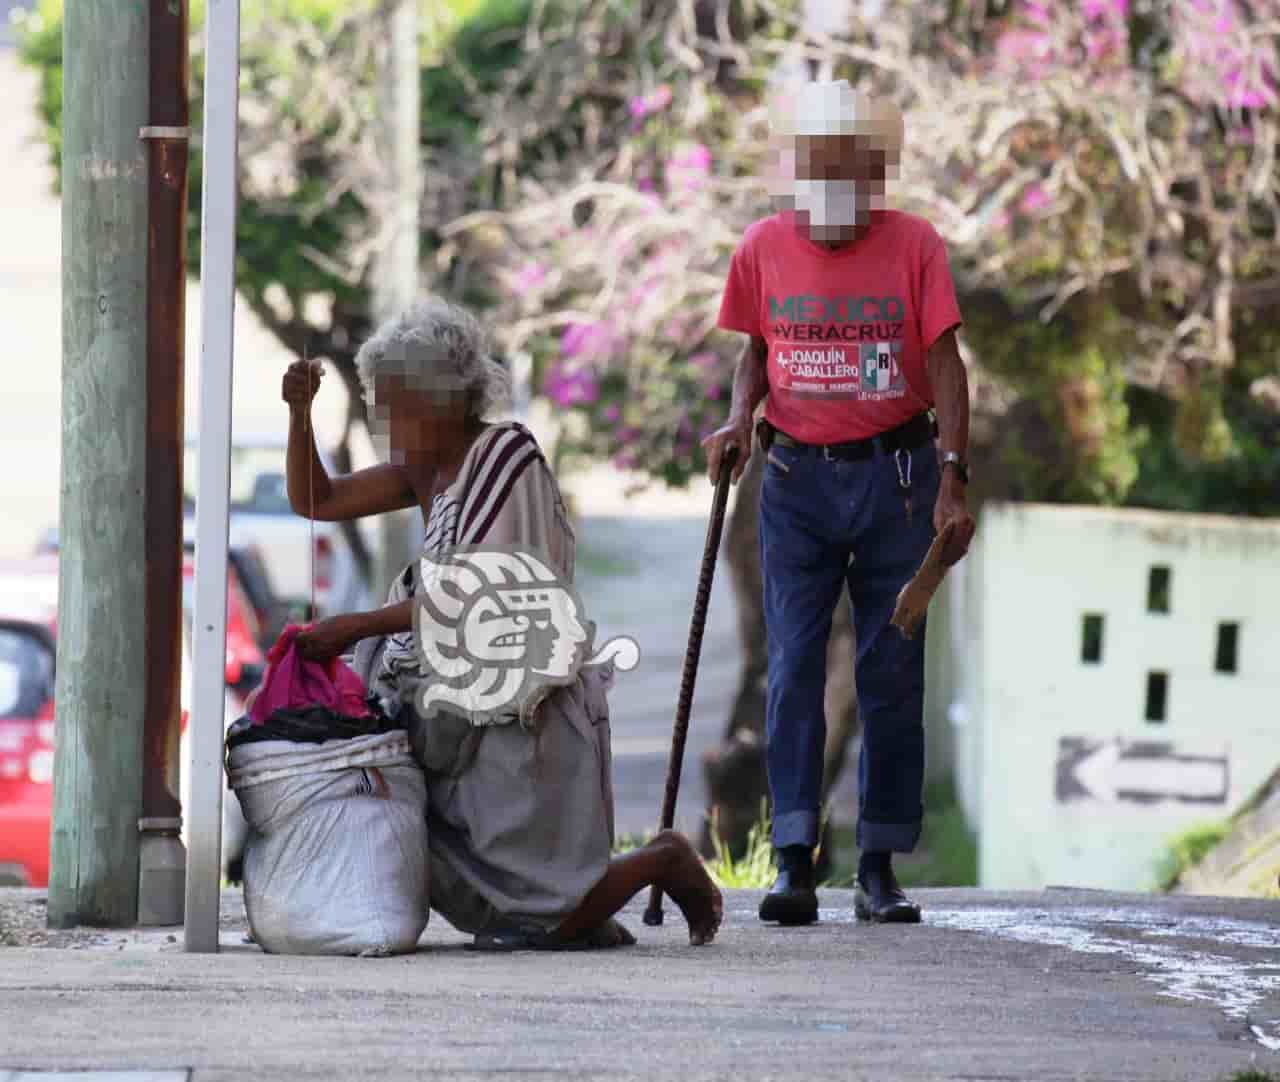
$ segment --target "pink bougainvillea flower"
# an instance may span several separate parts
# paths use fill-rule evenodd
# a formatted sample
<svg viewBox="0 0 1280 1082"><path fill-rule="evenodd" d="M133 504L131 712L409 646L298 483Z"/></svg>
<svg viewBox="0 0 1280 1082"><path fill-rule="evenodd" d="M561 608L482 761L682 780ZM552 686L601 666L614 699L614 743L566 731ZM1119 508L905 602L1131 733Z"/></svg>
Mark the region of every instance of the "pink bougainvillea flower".
<svg viewBox="0 0 1280 1082"><path fill-rule="evenodd" d="M1032 214L1044 209L1052 202L1048 192L1040 184L1031 184L1024 192L1020 204L1020 209L1025 213Z"/></svg>
<svg viewBox="0 0 1280 1082"><path fill-rule="evenodd" d="M569 359L576 356L582 351L582 347L588 333L588 326L583 324L574 323L568 325L561 333L561 355Z"/></svg>
<svg viewBox="0 0 1280 1082"><path fill-rule="evenodd" d="M719 355L711 351L703 351L694 355L689 358L689 363L705 370L713 369L719 366L720 362Z"/></svg>
<svg viewBox="0 0 1280 1082"><path fill-rule="evenodd" d="M561 404L564 393L565 376L560 365L554 364L548 368L543 380L543 393L557 404Z"/></svg>
<svg viewBox="0 0 1280 1082"><path fill-rule="evenodd" d="M1025 12L1029 20L1041 26L1048 26L1052 20L1046 3L1041 0L1027 0Z"/></svg>
<svg viewBox="0 0 1280 1082"><path fill-rule="evenodd" d="M671 103L673 96L671 89L668 84L662 84L647 96L633 96L628 103L628 109L633 121L633 130L646 118L666 108Z"/></svg>
<svg viewBox="0 0 1280 1082"><path fill-rule="evenodd" d="M611 423L615 423L620 419L621 411L617 404L612 404L604 409L603 414L606 420Z"/></svg>
<svg viewBox="0 0 1280 1082"><path fill-rule="evenodd" d="M1041 31L1022 29L1012 29L1002 32L996 43L997 61L1001 67L1034 78L1048 73L1053 56L1053 48L1049 35Z"/></svg>
<svg viewBox="0 0 1280 1082"><path fill-rule="evenodd" d="M638 181L637 186L638 190L643 193L651 193L655 191L655 184L651 177L643 177Z"/></svg>
<svg viewBox="0 0 1280 1082"><path fill-rule="evenodd" d="M525 264L515 276L512 285L515 292L522 296L538 288L547 278L547 269L537 262L530 262Z"/></svg>
<svg viewBox="0 0 1280 1082"><path fill-rule="evenodd" d="M598 383L594 373L589 369L580 369L569 371L563 364L553 364L548 370L544 379L543 388L544 392L553 403L562 408L568 408L589 405L597 400L599 393Z"/></svg>
<svg viewBox="0 0 1280 1082"><path fill-rule="evenodd" d="M598 399L599 393L598 383L593 372L585 370L578 374L575 387L572 394L573 405L590 405Z"/></svg>
<svg viewBox="0 0 1280 1082"><path fill-rule="evenodd" d="M1123 36L1108 28L1092 31L1087 34L1085 44L1088 58L1095 61L1120 52L1125 40Z"/></svg>
<svg viewBox="0 0 1280 1082"><path fill-rule="evenodd" d="M567 358L599 359L607 355L613 344L613 336L607 327L598 321L591 323L572 323L565 328L561 337L561 356Z"/></svg>
<svg viewBox="0 0 1280 1082"><path fill-rule="evenodd" d="M722 398L724 389L722 385L718 382L708 383L705 389L705 394L708 399L713 400L718 400Z"/></svg>
<svg viewBox="0 0 1280 1082"><path fill-rule="evenodd" d="M667 167L705 174L711 170L712 158L710 149L703 143L694 143L683 146L672 155Z"/></svg>
<svg viewBox="0 0 1280 1082"><path fill-rule="evenodd" d="M687 192L702 188L711 171L712 159L710 149L701 143L686 145L678 149L667 161L666 173L669 189L675 192Z"/></svg>
<svg viewBox="0 0 1280 1082"><path fill-rule="evenodd" d="M621 470L629 470L635 466L636 457L633 451L622 451L613 456L612 463L615 467Z"/></svg>

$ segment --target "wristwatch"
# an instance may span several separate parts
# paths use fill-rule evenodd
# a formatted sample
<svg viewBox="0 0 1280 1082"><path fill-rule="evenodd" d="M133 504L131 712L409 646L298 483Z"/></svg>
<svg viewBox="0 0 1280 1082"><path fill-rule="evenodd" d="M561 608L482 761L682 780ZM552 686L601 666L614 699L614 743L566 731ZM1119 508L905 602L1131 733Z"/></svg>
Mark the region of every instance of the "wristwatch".
<svg viewBox="0 0 1280 1082"><path fill-rule="evenodd" d="M949 465L954 467L962 483L968 486L969 480L969 472L966 464L958 453L953 451L948 451L941 454L940 468L944 469Z"/></svg>

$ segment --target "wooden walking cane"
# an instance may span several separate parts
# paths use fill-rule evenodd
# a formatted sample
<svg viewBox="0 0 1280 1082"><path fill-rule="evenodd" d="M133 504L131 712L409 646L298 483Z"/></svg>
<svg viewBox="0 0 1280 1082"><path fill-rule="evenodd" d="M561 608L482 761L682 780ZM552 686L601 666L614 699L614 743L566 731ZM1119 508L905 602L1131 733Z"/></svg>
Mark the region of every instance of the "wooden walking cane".
<svg viewBox="0 0 1280 1082"><path fill-rule="evenodd" d="M660 830L667 830L673 827L693 696L707 612L724 522L730 481L738 455L738 447L730 446L723 457L716 486L693 610L674 726ZM662 891L656 883L652 888L648 905L643 918L647 926L659 926L663 924Z"/></svg>

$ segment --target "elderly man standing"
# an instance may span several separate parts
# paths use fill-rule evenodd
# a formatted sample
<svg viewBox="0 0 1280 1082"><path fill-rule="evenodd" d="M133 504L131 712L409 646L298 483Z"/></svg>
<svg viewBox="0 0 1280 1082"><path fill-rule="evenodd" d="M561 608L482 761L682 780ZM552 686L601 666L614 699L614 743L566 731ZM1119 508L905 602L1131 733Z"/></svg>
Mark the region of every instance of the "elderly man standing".
<svg viewBox="0 0 1280 1082"><path fill-rule="evenodd" d="M882 206L886 173L898 167L903 119L892 103L867 98L842 81L805 84L774 120L786 161L781 212L750 225L732 259L718 325L750 336L737 371L730 422L705 441L710 474L716 478L727 447L739 449L735 483L753 447L753 413L768 395L757 435L767 457L760 504L760 538L768 648L767 763L780 874L760 908L760 919L790 925L811 924L819 914L812 859L819 835L825 725L826 650L834 607L847 583L855 621L857 686L862 723L856 912L862 920L918 923L921 911L902 892L891 866L892 853L913 851L922 829L924 633L907 640L890 623L897 596L922 563L936 533L952 523L946 563L964 554L975 529L966 504L969 387L955 336L961 321L943 241L926 220Z"/></svg>

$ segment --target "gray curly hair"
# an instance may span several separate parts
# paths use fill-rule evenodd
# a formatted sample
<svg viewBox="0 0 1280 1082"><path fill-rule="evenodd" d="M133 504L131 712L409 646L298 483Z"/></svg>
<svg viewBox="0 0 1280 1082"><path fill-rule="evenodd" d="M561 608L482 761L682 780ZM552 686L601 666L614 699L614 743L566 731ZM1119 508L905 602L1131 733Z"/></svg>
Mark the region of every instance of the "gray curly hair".
<svg viewBox="0 0 1280 1082"><path fill-rule="evenodd" d="M355 360L366 404L373 406L375 382L380 376L393 375L402 378L417 390L461 392L466 396L468 415L480 420L511 402L511 378L505 367L490 355L487 337L477 319L468 311L438 297L427 297L417 302L401 314L385 322L361 347Z"/></svg>

